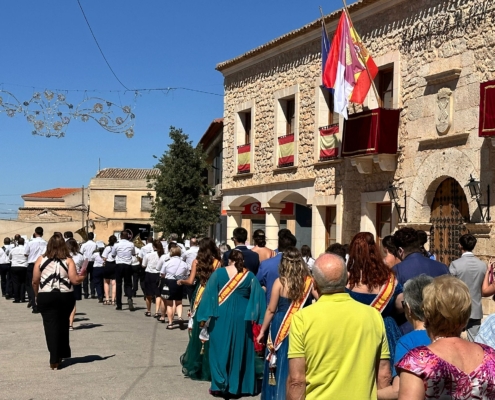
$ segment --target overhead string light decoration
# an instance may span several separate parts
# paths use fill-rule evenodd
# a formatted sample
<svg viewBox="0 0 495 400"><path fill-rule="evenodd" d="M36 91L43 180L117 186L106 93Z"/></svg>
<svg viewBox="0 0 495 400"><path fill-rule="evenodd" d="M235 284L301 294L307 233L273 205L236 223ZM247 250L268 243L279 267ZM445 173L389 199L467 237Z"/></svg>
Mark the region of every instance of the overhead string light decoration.
<svg viewBox="0 0 495 400"><path fill-rule="evenodd" d="M86 98L76 106L68 102L64 93L55 93L49 90L42 92L35 92L30 100L21 103L12 93L0 89L0 113L6 113L8 117L13 117L17 114L23 114L28 122L34 126L32 134L47 137L61 138L65 136L66 130L70 122L78 119L85 123L91 119L107 131L115 133L124 133L128 139L134 137L134 124L135 116L130 105L121 106L98 97L92 97ZM134 106L138 93L135 91Z"/></svg>

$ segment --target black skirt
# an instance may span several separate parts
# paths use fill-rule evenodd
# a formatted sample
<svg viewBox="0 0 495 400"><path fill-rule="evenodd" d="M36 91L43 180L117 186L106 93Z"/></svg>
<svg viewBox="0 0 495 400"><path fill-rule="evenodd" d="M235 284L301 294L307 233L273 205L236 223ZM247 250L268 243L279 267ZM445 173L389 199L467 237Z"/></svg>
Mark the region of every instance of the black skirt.
<svg viewBox="0 0 495 400"><path fill-rule="evenodd" d="M77 284L79 285L73 285L73 291L74 297L76 301L82 300L82 284Z"/></svg>
<svg viewBox="0 0 495 400"><path fill-rule="evenodd" d="M183 286L178 285L176 280L174 279L164 279L163 278L161 288L165 283L169 288L170 292L170 296L167 300L174 300L178 301L183 299Z"/></svg>
<svg viewBox="0 0 495 400"><path fill-rule="evenodd" d="M103 275L104 279L108 279L112 280L116 279L115 272L115 266L116 266L115 262L111 262L107 261L104 266L104 271Z"/></svg>
<svg viewBox="0 0 495 400"><path fill-rule="evenodd" d="M160 274L158 273L154 273L146 272L145 275L144 287L146 296L160 296L160 286L159 288Z"/></svg>

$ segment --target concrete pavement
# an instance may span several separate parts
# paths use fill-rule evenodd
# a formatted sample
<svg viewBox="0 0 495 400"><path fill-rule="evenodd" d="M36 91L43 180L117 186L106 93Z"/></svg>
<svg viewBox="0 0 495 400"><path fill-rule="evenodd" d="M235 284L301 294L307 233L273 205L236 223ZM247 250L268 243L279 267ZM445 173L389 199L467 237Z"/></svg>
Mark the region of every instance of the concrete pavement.
<svg viewBox="0 0 495 400"><path fill-rule="evenodd" d="M92 299L77 302L77 313L71 338L72 359L65 361L61 370L53 371L49 368L49 356L44 336L41 316L33 314L26 307L26 303L13 304L11 300L0 299L0 399L140 399L168 399L172 400L213 398L208 394L209 382L191 381L182 375L179 357L185 350L188 340L187 329L165 330L166 324L157 323L155 319L144 316L145 307L143 297L138 297L135 302L136 312L129 312L126 305L122 311L116 311L113 306L105 306Z"/></svg>

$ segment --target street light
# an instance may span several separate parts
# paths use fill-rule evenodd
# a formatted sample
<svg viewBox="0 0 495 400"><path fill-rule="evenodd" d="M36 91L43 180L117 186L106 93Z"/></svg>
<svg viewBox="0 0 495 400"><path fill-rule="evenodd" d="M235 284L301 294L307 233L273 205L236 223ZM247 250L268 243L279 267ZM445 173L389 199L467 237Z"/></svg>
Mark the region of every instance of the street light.
<svg viewBox="0 0 495 400"><path fill-rule="evenodd" d="M406 191L404 191L404 206L402 207L399 203L399 199L398 188L392 184L391 183L387 189L387 190L390 200L394 202L398 215L400 224L401 223L406 222L407 224L407 212Z"/></svg>
<svg viewBox="0 0 495 400"><path fill-rule="evenodd" d="M481 217L482 222L486 222L491 220L490 213L490 185L487 185L487 203L482 204L480 200L482 197L481 181L476 180L471 174L468 184L466 185L469 189L472 200L473 198L477 203L478 207L480 211ZM482 209L485 208L485 210Z"/></svg>

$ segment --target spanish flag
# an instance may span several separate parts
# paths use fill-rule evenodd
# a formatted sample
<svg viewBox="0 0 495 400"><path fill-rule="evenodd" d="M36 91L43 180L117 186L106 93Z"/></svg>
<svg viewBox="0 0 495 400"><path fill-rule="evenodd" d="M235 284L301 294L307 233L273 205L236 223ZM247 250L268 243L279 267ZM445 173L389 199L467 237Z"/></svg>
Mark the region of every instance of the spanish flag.
<svg viewBox="0 0 495 400"><path fill-rule="evenodd" d="M277 165L281 166L295 163L294 162L294 135L287 135L278 138L279 161Z"/></svg>
<svg viewBox="0 0 495 400"><path fill-rule="evenodd" d="M249 173L250 171L250 144L246 144L248 145L244 145L238 146L238 173Z"/></svg>
<svg viewBox="0 0 495 400"><path fill-rule="evenodd" d="M320 160L326 160L338 157L339 146L339 142L337 136L339 129L339 125L335 124L327 127L320 128Z"/></svg>
<svg viewBox="0 0 495 400"><path fill-rule="evenodd" d="M355 74L355 78L356 84L350 99L351 102L359 104L363 104L371 86L371 80L374 80L378 72L378 68L370 54L364 45L360 37L352 24L352 22L349 18L351 36L353 44L357 51L360 64L363 66L363 69Z"/></svg>

